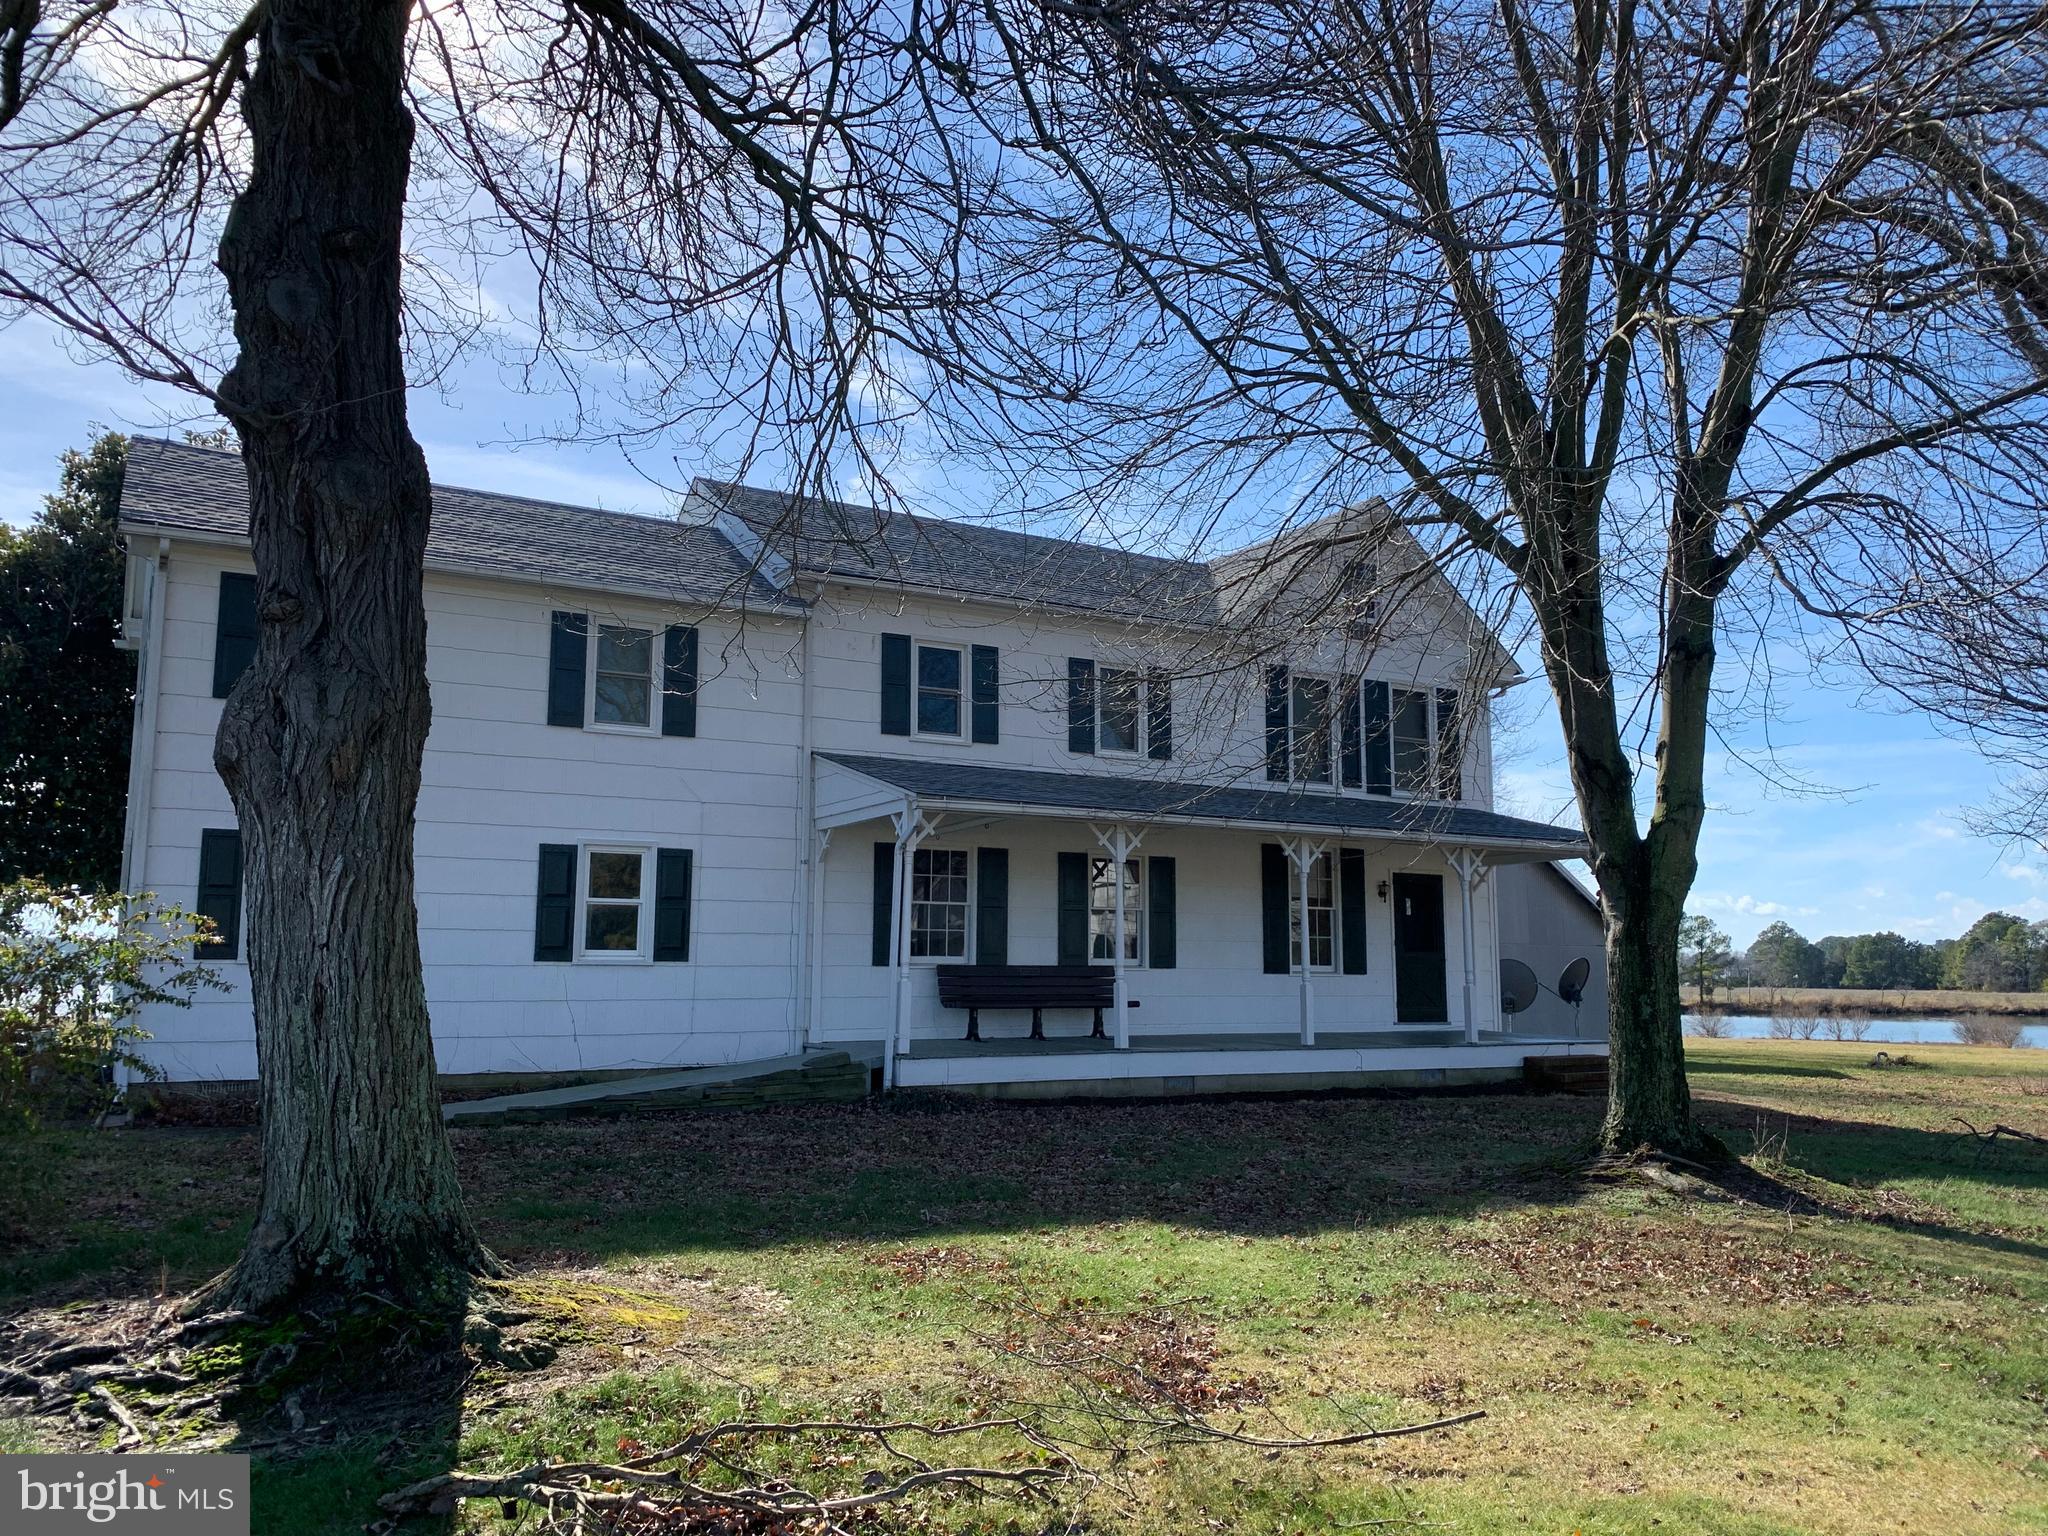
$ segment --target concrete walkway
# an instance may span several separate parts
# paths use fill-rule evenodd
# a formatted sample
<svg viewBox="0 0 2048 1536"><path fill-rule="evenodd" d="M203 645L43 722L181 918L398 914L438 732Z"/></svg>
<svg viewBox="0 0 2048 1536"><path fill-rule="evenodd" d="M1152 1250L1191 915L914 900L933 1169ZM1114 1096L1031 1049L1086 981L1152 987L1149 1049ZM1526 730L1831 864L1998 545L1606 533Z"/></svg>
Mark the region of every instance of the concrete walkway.
<svg viewBox="0 0 2048 1536"><path fill-rule="evenodd" d="M443 1122L454 1123L514 1114L572 1110L581 1106L713 1087L786 1073L823 1072L846 1067L856 1058L845 1049L833 1048L750 1061L640 1074L573 1086L537 1090L442 1105Z"/></svg>

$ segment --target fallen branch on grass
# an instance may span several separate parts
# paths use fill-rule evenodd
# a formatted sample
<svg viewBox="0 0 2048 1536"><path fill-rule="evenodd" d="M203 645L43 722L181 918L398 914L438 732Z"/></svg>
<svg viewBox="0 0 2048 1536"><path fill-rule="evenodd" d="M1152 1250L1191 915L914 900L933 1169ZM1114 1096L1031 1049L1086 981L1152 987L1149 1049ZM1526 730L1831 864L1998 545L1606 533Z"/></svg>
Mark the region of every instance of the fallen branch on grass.
<svg viewBox="0 0 2048 1536"><path fill-rule="evenodd" d="M947 1425L900 1421L883 1424L848 1421L734 1421L708 1427L663 1450L619 1463L539 1463L503 1476L444 1473L383 1496L379 1506L395 1518L453 1513L462 1502L476 1500L534 1506L555 1529L616 1528L630 1520L671 1522L683 1516L749 1515L777 1530L785 1521L806 1520L829 1532L844 1532L843 1517L938 1487L979 1494L1006 1492L1034 1496L1079 1474L1079 1466L1016 1418ZM867 1438L911 1468L898 1474L867 1471L859 1491L820 1495L784 1482L763 1479L755 1485L719 1489L695 1481L691 1469L709 1458L731 1466L711 1449L722 1442L814 1437L828 1439ZM1050 1464L1007 1468L970 1465L931 1465L894 1448L892 1437L913 1435L939 1439L970 1433L1011 1431L1048 1456ZM672 1461L685 1465L659 1470Z"/></svg>
<svg viewBox="0 0 2048 1536"><path fill-rule="evenodd" d="M1987 1130L1979 1130L1975 1125L1957 1115L1952 1119L1980 1142L1980 1148L1994 1146L2000 1137L2008 1137L2021 1142L2038 1145L2048 1145L2048 1138L2001 1123L1995 1124Z"/></svg>

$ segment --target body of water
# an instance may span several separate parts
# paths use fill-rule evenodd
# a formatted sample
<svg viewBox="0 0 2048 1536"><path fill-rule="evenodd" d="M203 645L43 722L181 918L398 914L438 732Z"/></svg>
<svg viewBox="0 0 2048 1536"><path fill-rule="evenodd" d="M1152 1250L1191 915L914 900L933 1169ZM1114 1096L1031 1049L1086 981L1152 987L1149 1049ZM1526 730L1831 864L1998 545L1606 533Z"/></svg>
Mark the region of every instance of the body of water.
<svg viewBox="0 0 2048 1536"><path fill-rule="evenodd" d="M1870 1017L1862 1042L1874 1044L1956 1044L1955 1017ZM1720 1021L1727 1036L1741 1038L1772 1038L1774 1022L1770 1016L1744 1015L1721 1015ZM2028 1023L2022 1028L2021 1046L2048 1048L2048 1023ZM1833 1040L1828 1016L1821 1016L1814 1039ZM1844 1024L1867 1022L1851 1016L1839 1016ZM1687 1033L1693 1033L1694 1014L1686 1015Z"/></svg>

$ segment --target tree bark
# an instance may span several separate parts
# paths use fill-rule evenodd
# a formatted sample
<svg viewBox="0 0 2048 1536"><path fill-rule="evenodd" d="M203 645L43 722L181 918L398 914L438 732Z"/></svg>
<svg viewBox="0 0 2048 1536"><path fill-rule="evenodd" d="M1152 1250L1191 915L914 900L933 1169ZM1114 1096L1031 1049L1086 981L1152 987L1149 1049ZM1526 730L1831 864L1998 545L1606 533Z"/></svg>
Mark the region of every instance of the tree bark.
<svg viewBox="0 0 2048 1536"><path fill-rule="evenodd" d="M407 8L401 0L269 0L258 32L259 60L244 94L252 167L220 242L240 350L221 392L244 449L260 620L258 654L227 700L215 760L235 802L244 843L245 909L260 1079L262 1190L255 1228L220 1298L248 1308L315 1305L371 1292L414 1305L445 1298L453 1281L492 1265L466 1214L439 1112L414 906L413 822L429 715L422 580L430 494L424 459L408 430L401 335L400 242L413 130L402 96Z"/></svg>
<svg viewBox="0 0 2048 1536"><path fill-rule="evenodd" d="M1694 1122L1686 1073L1679 987L1678 934L1687 886L1659 876L1644 857L1627 878L1603 885L1610 1045L1608 1107L1601 1134L1603 1148L1614 1154L1645 1148L1693 1158L1718 1153L1718 1142Z"/></svg>

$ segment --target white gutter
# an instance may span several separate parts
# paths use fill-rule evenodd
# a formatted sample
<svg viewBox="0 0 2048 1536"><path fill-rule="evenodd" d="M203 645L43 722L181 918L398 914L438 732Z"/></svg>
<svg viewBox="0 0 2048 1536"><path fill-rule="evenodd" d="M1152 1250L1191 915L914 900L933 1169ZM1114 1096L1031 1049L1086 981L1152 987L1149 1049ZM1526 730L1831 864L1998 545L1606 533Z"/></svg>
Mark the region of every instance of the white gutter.
<svg viewBox="0 0 2048 1536"><path fill-rule="evenodd" d="M681 592L673 586L538 575L528 572L508 571L478 564L430 557L423 561L427 572L536 588L545 592L602 597L622 595L678 605L698 604L708 612L762 612L780 615L801 615L807 608L800 600L763 597L742 598ZM124 520L119 527L122 533L160 537L214 547L248 550L251 542L246 537Z"/></svg>

